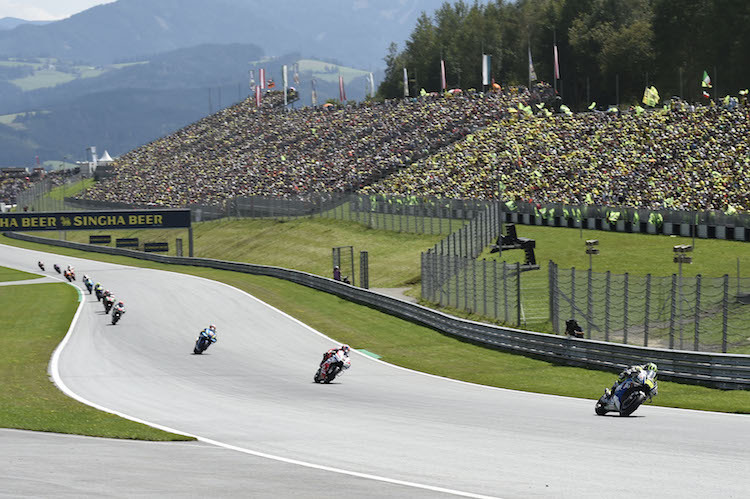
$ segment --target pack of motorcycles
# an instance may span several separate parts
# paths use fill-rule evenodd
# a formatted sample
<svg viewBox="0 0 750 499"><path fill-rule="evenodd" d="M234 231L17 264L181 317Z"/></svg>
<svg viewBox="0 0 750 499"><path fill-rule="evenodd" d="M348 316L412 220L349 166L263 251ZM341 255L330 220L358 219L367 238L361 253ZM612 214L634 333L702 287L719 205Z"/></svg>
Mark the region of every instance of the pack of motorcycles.
<svg viewBox="0 0 750 499"><path fill-rule="evenodd" d="M596 403L595 408L595 413L602 416L611 412L615 412L622 416L629 416L643 403L651 400L658 392L658 385L655 371L640 371L620 382L611 393L608 389ZM327 384L345 372L351 365L349 357L338 351L336 360L331 363L321 382ZM194 354L201 354L206 351L211 344L216 341L199 334L194 347ZM109 314L115 302L114 295L103 296L103 291L96 289L97 301L103 301L105 313ZM63 275L70 283L76 279L74 269L69 266L63 271L58 264L53 265L56 272ZM115 307L112 312L111 323L115 326L123 314ZM93 282L88 278L83 281L90 295L93 289ZM321 378L320 373L321 365L315 373L314 379L317 383ZM45 272L45 264L39 260L38 265L41 270Z"/></svg>

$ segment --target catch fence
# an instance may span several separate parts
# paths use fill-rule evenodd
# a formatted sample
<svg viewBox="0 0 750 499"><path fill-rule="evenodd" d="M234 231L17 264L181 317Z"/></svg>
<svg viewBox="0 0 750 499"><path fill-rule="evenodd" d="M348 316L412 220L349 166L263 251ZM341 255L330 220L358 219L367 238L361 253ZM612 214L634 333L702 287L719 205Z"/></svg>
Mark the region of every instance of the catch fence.
<svg viewBox="0 0 750 499"><path fill-rule="evenodd" d="M728 277L709 278L700 275L693 277L638 275L593 272L589 270L562 269L550 261L549 268L550 313L555 333L565 333L565 320L576 319L584 330L586 338L626 344L672 349L714 352L743 351L750 347L750 278Z"/></svg>

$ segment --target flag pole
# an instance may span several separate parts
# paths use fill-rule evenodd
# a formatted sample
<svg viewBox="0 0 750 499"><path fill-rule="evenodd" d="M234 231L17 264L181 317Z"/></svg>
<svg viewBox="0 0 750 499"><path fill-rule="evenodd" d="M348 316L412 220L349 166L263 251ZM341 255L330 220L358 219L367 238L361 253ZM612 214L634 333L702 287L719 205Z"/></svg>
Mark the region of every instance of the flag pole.
<svg viewBox="0 0 750 499"><path fill-rule="evenodd" d="M556 30L553 26L553 82L553 86L555 95L557 95L557 67L558 63L557 56L556 33Z"/></svg>

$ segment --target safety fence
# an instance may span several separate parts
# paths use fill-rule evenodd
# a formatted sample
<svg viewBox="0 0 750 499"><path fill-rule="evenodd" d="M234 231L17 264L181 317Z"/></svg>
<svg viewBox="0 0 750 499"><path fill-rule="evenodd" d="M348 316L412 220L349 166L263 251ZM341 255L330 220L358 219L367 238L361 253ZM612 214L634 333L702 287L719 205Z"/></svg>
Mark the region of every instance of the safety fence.
<svg viewBox="0 0 750 499"><path fill-rule="evenodd" d="M17 211L77 211L83 209L70 199L65 190L69 187L83 180L85 178L81 173L63 176L60 184L60 176L54 180L50 178L45 178L38 182L36 182L26 189L20 192L17 197ZM58 196L53 196L50 194L53 189L57 189Z"/></svg>
<svg viewBox="0 0 750 499"><path fill-rule="evenodd" d="M304 272L276 267L198 258L173 257L110 247L100 247L79 243L47 239L20 233L5 233L6 237L87 251L126 256L157 262L204 267L275 277L336 295L456 337L502 350L543 359L556 363L617 371L627 366L647 360L657 362L662 379L694 383L724 389L750 389L750 355L734 355L719 353L705 353L642 347L533 332L469 321L375 292Z"/></svg>
<svg viewBox="0 0 750 499"><path fill-rule="evenodd" d="M728 277L709 278L699 275L694 277L638 275L593 272L589 270L561 269L551 261L549 265L550 314L555 332L564 332L566 319L576 319L584 329L587 338L606 341L683 350L722 352L750 346L750 278Z"/></svg>
<svg viewBox="0 0 750 499"><path fill-rule="evenodd" d="M452 199L424 196L373 195L356 193L324 193L310 195L297 199L262 196L247 196L230 198L217 205L189 205L194 214L194 222L222 218L241 217L286 219L303 216L332 218L342 220L356 221L377 229L428 234L450 234L465 221L471 220L488 206L498 203L498 199ZM528 225L579 228L594 230L672 235L691 237L750 241L750 214L729 209L725 211L713 210L641 209L624 206L604 206L585 204L544 203L503 200L499 208L503 221ZM84 194L75 198L66 198L66 204L83 206L87 209L142 208L146 206L88 200Z"/></svg>

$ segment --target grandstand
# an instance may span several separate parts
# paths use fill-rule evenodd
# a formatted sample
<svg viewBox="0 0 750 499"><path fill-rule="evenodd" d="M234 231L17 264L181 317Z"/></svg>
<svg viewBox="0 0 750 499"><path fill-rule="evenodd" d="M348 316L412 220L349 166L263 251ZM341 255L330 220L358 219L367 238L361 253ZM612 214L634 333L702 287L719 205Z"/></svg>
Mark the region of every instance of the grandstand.
<svg viewBox="0 0 750 499"><path fill-rule="evenodd" d="M530 106L538 112L533 118L516 111L532 102L526 89L510 89L503 92L484 94L474 92L345 106L306 108L286 112L269 97L266 108L259 111L250 99L128 153L115 162L117 177L101 182L80 196L84 200L114 203L145 204L179 207L193 204L222 205L231 197L256 195L303 199L323 193L417 194L456 199L492 199L500 196L507 201L631 206L635 208L747 212L750 207L748 108L688 107L619 113L543 114L544 105Z"/></svg>

